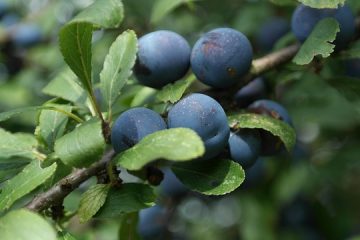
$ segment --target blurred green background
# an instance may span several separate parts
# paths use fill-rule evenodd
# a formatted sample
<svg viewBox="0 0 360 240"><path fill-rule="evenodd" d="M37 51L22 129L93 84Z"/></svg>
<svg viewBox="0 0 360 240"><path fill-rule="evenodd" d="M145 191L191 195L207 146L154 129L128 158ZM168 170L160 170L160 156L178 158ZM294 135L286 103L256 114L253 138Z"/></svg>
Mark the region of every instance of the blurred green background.
<svg viewBox="0 0 360 240"><path fill-rule="evenodd" d="M298 136L298 142L293 153L280 155L272 158L263 158L248 172L246 181L237 191L222 197L206 197L193 193L189 193L179 201L163 200L165 204L174 209L174 215L168 225L168 230L178 236L178 239L205 239L210 240L231 239L355 239L360 230L360 98L346 98L327 82L329 76L341 82L343 74L341 58L336 55L330 59L322 60L322 70L316 72L313 65L299 67L290 63L265 74L268 85L268 96L286 106L292 116ZM41 91L65 66L57 42L57 34L62 25L82 9L90 4L91 0L10 0L11 14L17 19L15 25L7 26L4 22L5 14L0 23L0 112L22 107L40 105L51 98ZM108 31L99 31L94 34L93 57L93 65L94 73L100 72L104 58L110 45L117 35L127 29L134 29L139 37L149 32L159 29L167 29L177 32L185 37L191 45L205 32L216 27L231 27L243 32L253 43L256 58L267 54L258 48L256 38L262 25L275 17L283 18L290 22L291 15L297 3L284 6L275 5L265 0L207 0L187 2L163 15L157 12L156 0L123 0L125 11L125 20L119 29ZM94 220L88 224L80 225L76 219L71 219L68 230L80 239L116 239L120 219L105 221ZM30 47L20 47L13 44L7 39L16 24L36 24L41 30L41 41ZM118 111L145 102L143 94L151 94L151 90L132 82L118 102ZM5 122L0 123L1 127L13 132L34 132L36 113L26 113ZM66 198L65 206L67 210L76 209L82 191L82 187ZM290 32L276 43L275 48L280 48L295 41ZM355 14L360 12L360 0L348 1ZM98 75L94 74L94 80L98 82ZM172 0L168 0L167 5L171 5ZM10 176L2 176L4 181Z"/></svg>

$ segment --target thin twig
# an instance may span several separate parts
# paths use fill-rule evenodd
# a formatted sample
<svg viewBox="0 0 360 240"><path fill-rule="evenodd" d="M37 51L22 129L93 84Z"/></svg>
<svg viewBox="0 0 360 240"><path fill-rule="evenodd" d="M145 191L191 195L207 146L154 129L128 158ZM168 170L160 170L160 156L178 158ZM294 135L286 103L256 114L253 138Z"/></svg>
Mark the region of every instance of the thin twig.
<svg viewBox="0 0 360 240"><path fill-rule="evenodd" d="M299 44L294 44L275 52L269 54L261 58L257 59L255 59L252 63L252 65L251 74L255 75L259 75L264 73L282 64L287 62L293 58L299 50L300 46Z"/></svg>
<svg viewBox="0 0 360 240"><path fill-rule="evenodd" d="M30 210L39 212L48 208L54 204L60 202L70 193L75 189L82 183L91 177L95 175L101 170L105 168L107 163L112 159L115 154L112 149L104 154L101 160L95 163L88 168L78 169L73 172L69 175L62 179L55 185L47 191L36 196L31 202L26 205L26 208Z"/></svg>

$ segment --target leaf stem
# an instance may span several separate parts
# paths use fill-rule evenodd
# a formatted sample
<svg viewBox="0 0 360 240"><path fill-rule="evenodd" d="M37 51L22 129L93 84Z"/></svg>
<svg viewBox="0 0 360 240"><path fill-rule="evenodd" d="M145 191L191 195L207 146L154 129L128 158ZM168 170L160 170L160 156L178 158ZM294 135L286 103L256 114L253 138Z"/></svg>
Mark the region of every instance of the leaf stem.
<svg viewBox="0 0 360 240"><path fill-rule="evenodd" d="M59 108L54 107L50 106L49 109L50 110L56 111L64 114L73 119L79 123L83 123L85 121L76 115L70 112L68 112Z"/></svg>
<svg viewBox="0 0 360 240"><path fill-rule="evenodd" d="M105 121L103 117L102 113L98 104L96 100L96 98L93 90L92 87L89 91L89 95L90 99L92 105L95 110L96 114L101 120L102 122L106 122Z"/></svg>
<svg viewBox="0 0 360 240"><path fill-rule="evenodd" d="M108 143L110 142L110 127L109 122L105 120L103 115L97 102L95 96L94 92L92 88L90 88L89 91L89 95L91 103L94 108L97 115L100 119L102 123L102 129L103 135L107 144Z"/></svg>
<svg viewBox="0 0 360 240"><path fill-rule="evenodd" d="M34 149L33 148L32 153L36 158L37 159L41 161L44 161L47 157L48 156L40 152L36 149Z"/></svg>

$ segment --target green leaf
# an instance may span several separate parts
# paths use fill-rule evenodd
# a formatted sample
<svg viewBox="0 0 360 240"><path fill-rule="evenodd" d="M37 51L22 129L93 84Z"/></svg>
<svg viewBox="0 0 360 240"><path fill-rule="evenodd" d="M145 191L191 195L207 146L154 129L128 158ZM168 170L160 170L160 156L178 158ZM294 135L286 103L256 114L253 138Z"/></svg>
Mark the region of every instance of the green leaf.
<svg viewBox="0 0 360 240"><path fill-rule="evenodd" d="M128 30L121 34L117 38L111 46L108 54L105 59L103 69L100 75L101 90L106 102L106 105L111 116L111 110L112 106L119 96L120 95L120 91L125 84L132 72L132 68L135 63L136 55L138 47L137 46L137 38L135 32L131 30Z"/></svg>
<svg viewBox="0 0 360 240"><path fill-rule="evenodd" d="M24 209L18 209L20 210L15 210L8 213L0 219L0 235L2 240L56 240L56 233L54 228L43 218L40 215Z"/></svg>
<svg viewBox="0 0 360 240"><path fill-rule="evenodd" d="M66 100L70 101L70 102L82 104L87 103L87 105L90 105L89 100L85 91L81 87L77 77L71 70L71 69L67 67L59 72L55 78L51 81L45 87L42 91L46 94L52 96L59 97Z"/></svg>
<svg viewBox="0 0 360 240"><path fill-rule="evenodd" d="M280 120L267 116L256 114L235 114L237 115L232 115L228 117L229 124L231 128L235 129L244 128L257 128L265 130L269 132L273 135L279 137L284 144L287 150L291 152L295 144L296 140L296 134L294 129L286 123Z"/></svg>
<svg viewBox="0 0 360 240"><path fill-rule="evenodd" d="M153 190L149 185L137 183L127 183L122 185L118 188L112 188L108 193L105 203L95 216L99 218L110 218L124 214L138 211L142 209L150 207L155 205L156 196Z"/></svg>
<svg viewBox="0 0 360 240"><path fill-rule="evenodd" d="M148 105L146 104L153 102L157 93L157 91L156 89L144 86L141 86L140 89L138 89L136 93L133 97L130 104L130 107L135 107Z"/></svg>
<svg viewBox="0 0 360 240"><path fill-rule="evenodd" d="M14 116L17 115L28 112L39 111L37 110L46 109L42 106L30 106L32 107L27 107L19 108L12 110L0 113L0 122L5 121Z"/></svg>
<svg viewBox="0 0 360 240"><path fill-rule="evenodd" d="M82 198L80 201L80 205L78 211L79 218L82 223L89 221L98 211L103 205L105 202L108 192L110 188L110 185L106 184L99 184L91 186L82 196Z"/></svg>
<svg viewBox="0 0 360 240"><path fill-rule="evenodd" d="M339 5L344 5L344 4L346 0L297 0L302 3L304 3L303 4L313 8L338 8Z"/></svg>
<svg viewBox="0 0 360 240"><path fill-rule="evenodd" d="M122 1L118 0L96 0L93 4L89 6L77 15L70 23L79 22L85 22L92 23L96 28L100 27L101 28L117 28L123 20L124 14Z"/></svg>
<svg viewBox="0 0 360 240"><path fill-rule="evenodd" d="M241 8L237 8L236 15L232 24L233 27L247 36L254 36L259 32L259 28L262 24L273 16L273 8L270 7L267 1L262 1L255 4L242 4Z"/></svg>
<svg viewBox="0 0 360 240"><path fill-rule="evenodd" d="M353 11L354 12L356 13L359 12L360 8L360 2L357 0L347 0L346 3L347 4L348 4Z"/></svg>
<svg viewBox="0 0 360 240"><path fill-rule="evenodd" d="M28 164L30 160L25 160L21 158L11 158L9 159L0 159L0 183L4 182L5 181L22 171L23 168Z"/></svg>
<svg viewBox="0 0 360 240"><path fill-rule="evenodd" d="M12 110L6 112L0 113L0 122L3 121L5 121L14 116L24 113L28 112L32 112L40 110L50 110L62 112L62 113L67 115L67 113L66 113L60 109L55 108L57 107L44 105L42 106L34 106L19 108Z"/></svg>
<svg viewBox="0 0 360 240"><path fill-rule="evenodd" d="M101 122L97 121L88 121L75 129L71 132L67 134L56 140L55 145L55 152L58 157L67 165L77 167L83 167L88 166L94 162L98 160L103 153L105 148L105 141L102 132Z"/></svg>
<svg viewBox="0 0 360 240"><path fill-rule="evenodd" d="M22 169L20 167L19 169L13 168L15 169L3 170L5 171L0 170L0 183L2 183L13 177L15 175L19 173Z"/></svg>
<svg viewBox="0 0 360 240"><path fill-rule="evenodd" d="M158 0L154 3L151 15L151 22L152 24L156 24L160 21L168 14L176 8L181 5L185 3L188 3L193 2L198 0Z"/></svg>
<svg viewBox="0 0 360 240"><path fill-rule="evenodd" d="M348 49L342 52L342 56L346 59L353 59L360 58L360 40L357 40L359 41L355 41L353 44L352 43Z"/></svg>
<svg viewBox="0 0 360 240"><path fill-rule="evenodd" d="M25 161L12 159L5 161L4 162L1 158L0 160L0 171L15 169L21 168L28 164L29 162L30 161Z"/></svg>
<svg viewBox="0 0 360 240"><path fill-rule="evenodd" d="M196 77L192 74L185 79L179 80L174 83L170 83L165 86L158 92L157 96L158 100L159 100L166 103L167 102L174 103L181 99L181 98L185 92L196 79Z"/></svg>
<svg viewBox="0 0 360 240"><path fill-rule="evenodd" d="M43 184L42 189L44 192L52 187L59 181L63 178L70 174L73 170L73 168L67 165L66 165L57 159L54 159L51 163L51 160L46 159L40 163L43 168L46 167L47 167L55 162L56 162L57 166L55 173ZM44 162L46 161L50 161L48 163Z"/></svg>
<svg viewBox="0 0 360 240"><path fill-rule="evenodd" d="M7 78L7 75L2 76L1 79L5 79L0 82L0 95L1 111L8 109L14 109L25 106L29 105L29 101L30 102L34 100L34 92L30 91L28 86L26 86L28 83L34 81L33 77L30 73L28 78L26 78L26 84L22 81L22 77L16 77L22 74L27 75L27 70L25 69L18 75L9 78L14 80L7 81L3 81ZM3 62L4 60L4 55L0 61Z"/></svg>
<svg viewBox="0 0 360 240"><path fill-rule="evenodd" d="M138 213L136 212L132 212L134 213L129 213L123 216L121 220L118 239L125 240L139 240L141 239L138 233L137 227L138 223Z"/></svg>
<svg viewBox="0 0 360 240"><path fill-rule="evenodd" d="M333 87L343 96L347 99L347 100L352 101L360 100L360 83L359 79L342 76L340 77L334 77L327 79L327 83L328 83Z"/></svg>
<svg viewBox="0 0 360 240"><path fill-rule="evenodd" d="M186 128L173 128L155 132L145 137L137 144L131 148L120 154L115 159L117 164L129 170L138 170L152 161L159 159L165 159L173 161L188 161L199 157L204 154L204 145L201 139L193 130Z"/></svg>
<svg viewBox="0 0 360 240"><path fill-rule="evenodd" d="M241 185L245 178L245 173L241 166L233 161L229 160L212 159L211 161L206 160L202 160L189 162L185 163L177 163L172 166L172 169L178 179L186 186L192 190L208 195L223 195L233 191Z"/></svg>
<svg viewBox="0 0 360 240"><path fill-rule="evenodd" d="M64 134L65 128L68 121L68 117L64 114L56 111L48 110L42 110L39 117L39 124L38 126L39 128L38 132L41 137L45 142L50 150L53 150L54 144L56 140ZM68 112L72 111L71 110L71 106L70 106L55 104L50 105L65 111Z"/></svg>
<svg viewBox="0 0 360 240"><path fill-rule="evenodd" d="M352 104L339 94L339 92L328 84L326 80L322 78L319 74L312 71L302 71L299 81L293 82L293 87L289 88L284 94L284 101L291 103L291 114L293 119L299 119L299 126L305 126L304 131L315 131L310 133L315 134L318 129L326 128L327 129L349 129L358 125L360 121L359 114L360 104ZM329 77L333 76L331 73Z"/></svg>
<svg viewBox="0 0 360 240"><path fill-rule="evenodd" d="M114 28L119 26L123 18L123 6L121 1L115 0L98 0L78 14L73 20L62 28L59 35L60 49L65 61L78 77L83 87L90 93L92 92L92 66L91 62L92 56L91 46L92 34L94 27L109 28Z"/></svg>
<svg viewBox="0 0 360 240"><path fill-rule="evenodd" d="M13 134L4 130L0 128L0 158L8 158L16 156L21 157L33 159L35 158L34 154L34 150L37 146L37 142L34 136L30 134L22 133L17 133Z"/></svg>
<svg viewBox="0 0 360 240"><path fill-rule="evenodd" d="M5 182L2 188L0 195L0 210L4 210L8 208L18 199L24 196L42 184L50 177L54 174L57 166L56 163L53 164L49 167L45 168L41 168L39 161L35 160L25 167L22 172Z"/></svg>
<svg viewBox="0 0 360 240"><path fill-rule="evenodd" d="M307 165L303 163L296 165L296 167L291 168L286 171L280 173L273 184L274 197L278 200L275 202L282 203L289 202L290 200L295 198L298 193L303 191L304 187L313 181L309 181L312 177L310 173Z"/></svg>
<svg viewBox="0 0 360 240"><path fill-rule="evenodd" d="M65 61L73 71L78 77L82 85L88 92L92 92L92 67L91 60L92 56L91 45L93 26L91 23L83 22L77 22L65 25L61 30L59 35L60 49Z"/></svg>
<svg viewBox="0 0 360 240"><path fill-rule="evenodd" d="M315 56L320 55L324 58L329 57L332 52L334 51L335 45L331 44L335 39L338 32L340 31L339 24L335 19L331 18L326 18L317 23L317 24L309 36L303 44L293 60L293 62L299 65L304 65L308 64L312 61Z"/></svg>

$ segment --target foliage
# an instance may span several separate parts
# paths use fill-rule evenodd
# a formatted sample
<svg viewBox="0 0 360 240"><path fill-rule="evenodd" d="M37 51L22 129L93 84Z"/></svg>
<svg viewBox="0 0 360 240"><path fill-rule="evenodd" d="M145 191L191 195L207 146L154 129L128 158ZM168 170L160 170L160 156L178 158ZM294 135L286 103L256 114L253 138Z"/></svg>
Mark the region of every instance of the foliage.
<svg viewBox="0 0 360 240"><path fill-rule="evenodd" d="M243 181L245 177L244 171L240 165L230 160L223 160L215 159L210 162L204 167L204 162L190 163L179 163L172 166L172 168L177 177L188 187L193 190L207 195L223 195L227 193L231 192L240 186Z"/></svg>
<svg viewBox="0 0 360 240"><path fill-rule="evenodd" d="M302 65L310 63L316 55L320 55L325 58L330 56L330 54L334 51L335 45L331 43L335 40L337 32L341 31L338 24L335 19L323 19L316 25L313 31L308 38L304 43L297 54L293 60L296 64ZM316 49L312 46L320 46Z"/></svg>
<svg viewBox="0 0 360 240"><path fill-rule="evenodd" d="M315 8L336 8L340 5L343 5L345 2L345 0L298 0L305 5Z"/></svg>
<svg viewBox="0 0 360 240"><path fill-rule="evenodd" d="M3 239L16 239L23 240L28 239L31 235L31 239L38 240L56 240L56 233L54 228L43 218L37 214L36 214L24 209L20 209L8 213L0 219L0 232Z"/></svg>
<svg viewBox="0 0 360 240"><path fill-rule="evenodd" d="M169 129L156 132L147 136L132 148L120 154L115 160L117 164L129 170L138 170L140 169L152 161L163 158L168 160L177 161L188 161L199 157L204 154L204 145L199 136L192 130L184 128L176 128L172 129ZM186 139L186 141L182 140Z"/></svg>

